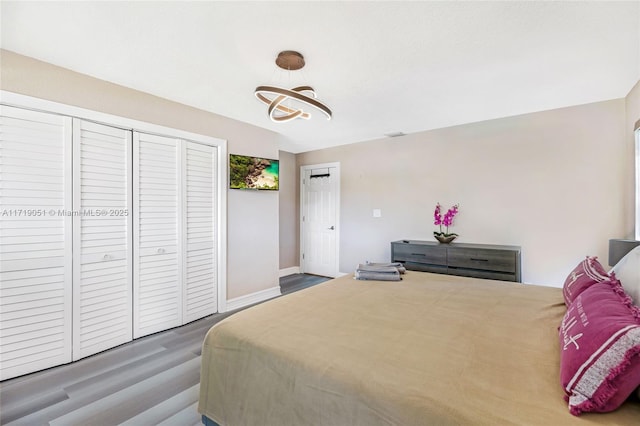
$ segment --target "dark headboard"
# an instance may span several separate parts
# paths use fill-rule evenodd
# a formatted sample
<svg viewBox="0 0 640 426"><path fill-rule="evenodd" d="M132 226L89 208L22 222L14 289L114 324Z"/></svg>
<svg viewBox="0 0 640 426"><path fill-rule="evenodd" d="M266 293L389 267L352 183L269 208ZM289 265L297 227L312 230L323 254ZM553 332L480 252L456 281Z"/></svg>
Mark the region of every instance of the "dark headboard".
<svg viewBox="0 0 640 426"><path fill-rule="evenodd" d="M609 242L609 261L608 259L609 266L613 266L623 257L630 251L635 247L640 245L640 241L633 240L615 239L610 239Z"/></svg>

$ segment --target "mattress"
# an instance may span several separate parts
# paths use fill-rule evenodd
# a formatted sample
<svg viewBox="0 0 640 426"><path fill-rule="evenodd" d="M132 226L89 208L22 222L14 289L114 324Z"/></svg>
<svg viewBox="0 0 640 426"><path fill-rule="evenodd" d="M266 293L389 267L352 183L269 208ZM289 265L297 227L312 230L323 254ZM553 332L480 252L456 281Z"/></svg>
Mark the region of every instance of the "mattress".
<svg viewBox="0 0 640 426"><path fill-rule="evenodd" d="M244 425L439 425L479 424L549 425L594 424L619 425L639 424L640 403L631 400L614 412L605 414L585 414L578 418L569 414L559 381L559 353L558 328L565 311L561 289L408 271L401 282L357 281L347 276L269 301L228 317L209 331L203 344L199 412L223 426Z"/></svg>

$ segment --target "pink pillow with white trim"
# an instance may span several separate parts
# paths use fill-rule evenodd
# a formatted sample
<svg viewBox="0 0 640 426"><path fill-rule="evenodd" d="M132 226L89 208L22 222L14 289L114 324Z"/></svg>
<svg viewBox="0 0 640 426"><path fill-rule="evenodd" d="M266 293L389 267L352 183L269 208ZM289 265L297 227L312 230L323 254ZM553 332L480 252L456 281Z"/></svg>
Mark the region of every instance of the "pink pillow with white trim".
<svg viewBox="0 0 640 426"><path fill-rule="evenodd" d="M591 257L587 256L586 259L580 262L569 275L566 279L563 288L563 294L565 302L567 306L583 291L587 288L596 283L610 280L609 276L596 257Z"/></svg>
<svg viewBox="0 0 640 426"><path fill-rule="evenodd" d="M640 309L634 305L617 280L607 282L595 283L578 295L574 302L570 304L559 329L561 356L560 376L571 413L576 416L584 412L608 412L616 409L629 397L640 384Z"/></svg>

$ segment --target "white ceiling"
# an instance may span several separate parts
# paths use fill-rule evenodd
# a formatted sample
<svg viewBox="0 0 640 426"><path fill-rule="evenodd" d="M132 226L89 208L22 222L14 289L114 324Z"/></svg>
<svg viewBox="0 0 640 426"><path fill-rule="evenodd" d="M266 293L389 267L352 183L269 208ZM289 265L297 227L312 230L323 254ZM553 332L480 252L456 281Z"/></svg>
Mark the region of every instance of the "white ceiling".
<svg viewBox="0 0 640 426"><path fill-rule="evenodd" d="M165 2L1 2L1 47L86 74L272 130L283 135L281 149L297 152L379 138L390 131L409 133L477 121L616 98L624 97L640 77L640 2ZM273 124L267 117L267 107L252 95L257 85L278 83L279 78L292 78L280 84L292 88L300 74L334 112L331 122L312 110L312 120ZM300 50L308 65L301 71L281 76L273 60L280 50Z"/></svg>

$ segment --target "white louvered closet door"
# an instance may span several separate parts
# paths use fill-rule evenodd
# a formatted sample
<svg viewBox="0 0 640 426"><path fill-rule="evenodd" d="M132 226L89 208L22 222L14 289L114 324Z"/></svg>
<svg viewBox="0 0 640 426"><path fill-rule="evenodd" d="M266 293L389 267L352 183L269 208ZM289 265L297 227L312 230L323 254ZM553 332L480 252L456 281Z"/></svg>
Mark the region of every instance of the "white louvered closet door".
<svg viewBox="0 0 640 426"><path fill-rule="evenodd" d="M185 214L183 220L184 235L183 240L185 261L183 269L184 283L183 291L184 321L186 323L213 313L217 312L217 252L216 248L217 210L217 151L215 147L191 142L183 141L183 202Z"/></svg>
<svg viewBox="0 0 640 426"><path fill-rule="evenodd" d="M182 257L180 232L181 222L180 170L179 141L170 138L134 132L134 197L135 201L134 236L134 338L181 325L182 323L182 281L181 277Z"/></svg>
<svg viewBox="0 0 640 426"><path fill-rule="evenodd" d="M79 215L74 217L73 356L75 360L132 340L132 283L131 246L132 242L131 211L132 198L131 165L131 131L74 119L74 209Z"/></svg>
<svg viewBox="0 0 640 426"><path fill-rule="evenodd" d="M6 379L71 361L71 246L71 218L63 213L71 210L71 119L56 115L0 106L0 361L0 380Z"/></svg>

